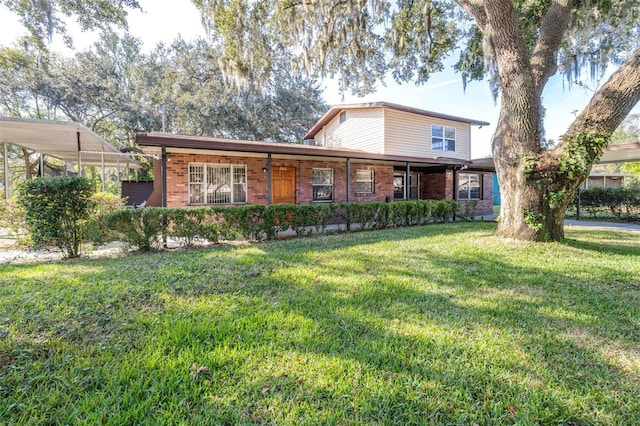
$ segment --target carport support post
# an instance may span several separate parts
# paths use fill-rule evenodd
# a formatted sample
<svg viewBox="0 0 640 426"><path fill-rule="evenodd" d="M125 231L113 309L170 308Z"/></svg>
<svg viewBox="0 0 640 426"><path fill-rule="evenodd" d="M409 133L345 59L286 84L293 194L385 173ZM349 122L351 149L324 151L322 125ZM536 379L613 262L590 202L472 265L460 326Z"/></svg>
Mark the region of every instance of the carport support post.
<svg viewBox="0 0 640 426"><path fill-rule="evenodd" d="M101 157L101 191L104 192L105 192L105 173L104 168L105 170L104 159L104 148L102 148Z"/></svg>
<svg viewBox="0 0 640 426"><path fill-rule="evenodd" d="M8 200L10 195L9 192L9 178L8 155L8 143L6 142L4 143L3 144L3 151L4 173L4 195L6 200Z"/></svg>

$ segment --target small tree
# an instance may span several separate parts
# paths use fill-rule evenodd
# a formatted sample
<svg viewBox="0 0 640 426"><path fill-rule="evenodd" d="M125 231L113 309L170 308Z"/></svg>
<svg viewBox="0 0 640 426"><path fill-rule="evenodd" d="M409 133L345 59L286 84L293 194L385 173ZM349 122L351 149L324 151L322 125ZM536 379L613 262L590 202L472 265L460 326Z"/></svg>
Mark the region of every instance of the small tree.
<svg viewBox="0 0 640 426"><path fill-rule="evenodd" d="M93 203L90 197L94 194L93 186L88 179L80 177L55 177L51 178L39 178L21 183L18 189L18 201L24 207L26 214L26 225L31 233L35 247L39 247L52 244L62 250L66 258L75 258L79 257L80 246L83 240L83 228L92 211Z"/></svg>

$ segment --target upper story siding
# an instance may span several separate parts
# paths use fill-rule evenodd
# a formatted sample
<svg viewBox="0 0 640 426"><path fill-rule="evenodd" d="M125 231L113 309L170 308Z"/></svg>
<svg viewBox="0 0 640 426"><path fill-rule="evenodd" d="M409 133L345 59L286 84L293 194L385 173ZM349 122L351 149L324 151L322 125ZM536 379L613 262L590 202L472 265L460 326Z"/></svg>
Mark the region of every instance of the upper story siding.
<svg viewBox="0 0 640 426"><path fill-rule="evenodd" d="M373 153L384 154L384 139L385 135L384 126L384 108L367 108L365 109L351 109L345 111L345 121L340 124L340 114L336 115L331 121L327 123L323 130L317 133L314 138L316 145L325 145L329 147L338 147L361 150Z"/></svg>
<svg viewBox="0 0 640 426"><path fill-rule="evenodd" d="M437 157L446 157L467 160L471 160L470 139L470 124L401 111L385 108L384 113L384 154L393 155L401 155L432 158ZM455 128L456 135L455 151L432 150L431 141L431 132L433 124Z"/></svg>

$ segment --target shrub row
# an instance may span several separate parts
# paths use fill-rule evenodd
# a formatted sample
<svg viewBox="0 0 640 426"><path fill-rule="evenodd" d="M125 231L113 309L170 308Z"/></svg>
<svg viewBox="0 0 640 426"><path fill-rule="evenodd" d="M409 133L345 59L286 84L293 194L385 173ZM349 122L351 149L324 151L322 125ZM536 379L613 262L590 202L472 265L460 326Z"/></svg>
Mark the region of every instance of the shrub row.
<svg viewBox="0 0 640 426"><path fill-rule="evenodd" d="M597 216L608 216L620 219L632 220L636 220L640 218L640 188L636 187L602 188L599 186L580 191L580 204L581 208L594 218Z"/></svg>
<svg viewBox="0 0 640 426"><path fill-rule="evenodd" d="M430 222L444 222L450 220L454 214L460 211L460 204L450 200L418 200L413 201L386 203L379 202L359 203L341 203L300 205L288 204L210 207L166 208L151 207L140 209L123 209L112 212L106 218L106 225L116 233L115 237L135 246L142 251L160 248L164 236L178 241L182 246L190 246L198 242L217 243L222 240L231 240L241 237L247 240L274 239L281 233L291 229L299 236L311 233L323 234L327 232L327 227L330 223L337 224L340 231L350 231L354 229L376 229L426 224Z"/></svg>

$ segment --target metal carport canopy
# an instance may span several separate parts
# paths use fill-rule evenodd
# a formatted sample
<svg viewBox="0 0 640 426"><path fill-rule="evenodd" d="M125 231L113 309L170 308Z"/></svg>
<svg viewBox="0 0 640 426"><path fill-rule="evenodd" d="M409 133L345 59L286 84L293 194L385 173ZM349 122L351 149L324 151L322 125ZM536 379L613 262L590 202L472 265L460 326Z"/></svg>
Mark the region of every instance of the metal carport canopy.
<svg viewBox="0 0 640 426"><path fill-rule="evenodd" d="M600 163L630 162L640 161L640 142L633 142L635 143L617 144L610 145L606 147L602 156L600 159Z"/></svg>
<svg viewBox="0 0 640 426"><path fill-rule="evenodd" d="M140 163L107 142L82 124L74 122L30 119L0 116L0 143L5 143L29 149L36 152L48 155L69 163L79 163L83 166L119 166L133 168L140 168Z"/></svg>

